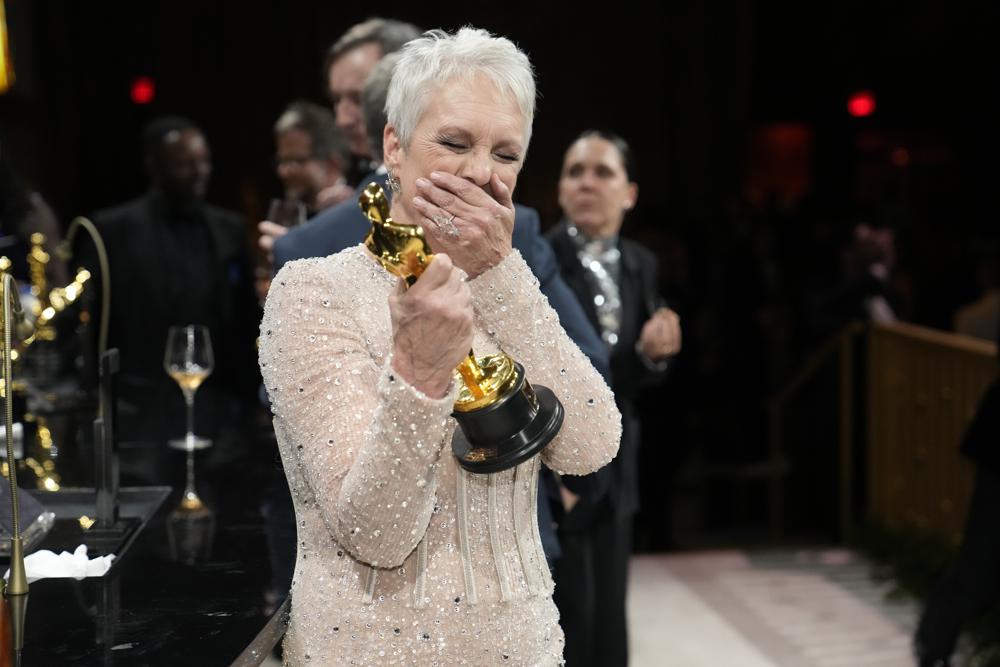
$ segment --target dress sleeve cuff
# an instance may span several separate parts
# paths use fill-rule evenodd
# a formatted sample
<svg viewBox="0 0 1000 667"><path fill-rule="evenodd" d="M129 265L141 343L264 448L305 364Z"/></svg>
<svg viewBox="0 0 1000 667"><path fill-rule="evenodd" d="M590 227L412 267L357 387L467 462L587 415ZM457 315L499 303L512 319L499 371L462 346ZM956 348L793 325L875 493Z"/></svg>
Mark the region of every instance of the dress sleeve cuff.
<svg viewBox="0 0 1000 667"><path fill-rule="evenodd" d="M408 451L414 461L430 463L436 460L445 436L450 426L451 415L458 391L457 383L453 381L446 394L440 398L431 398L405 380L392 368L392 355L389 354L378 381L381 415L375 421L382 425L383 434L393 439L398 438L409 446L396 451ZM419 433L424 437L414 437Z"/></svg>

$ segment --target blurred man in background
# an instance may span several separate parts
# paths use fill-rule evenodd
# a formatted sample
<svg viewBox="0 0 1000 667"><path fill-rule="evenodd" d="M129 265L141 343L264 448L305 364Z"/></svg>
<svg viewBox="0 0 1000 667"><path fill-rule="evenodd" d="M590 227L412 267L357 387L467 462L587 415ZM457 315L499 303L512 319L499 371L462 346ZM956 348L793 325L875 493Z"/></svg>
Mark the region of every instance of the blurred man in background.
<svg viewBox="0 0 1000 667"><path fill-rule="evenodd" d="M421 32L415 25L390 19L374 18L350 27L331 47L327 54L324 67L327 77L329 95L336 118L337 125L346 138L354 158L353 168L348 172L348 182L352 185L358 185L362 179L381 163L383 156L372 154L362 108L362 95L365 83L376 63L387 54L397 51L407 42L419 36Z"/></svg>
<svg viewBox="0 0 1000 667"><path fill-rule="evenodd" d="M373 173L381 163L383 155L373 153L362 109L362 96L366 82L375 66L383 57L400 49L407 42L421 34L421 30L412 24L390 19L372 18L349 28L329 49L324 64L330 98L338 127L347 143L351 154L351 161L345 171L346 183L353 187L370 182ZM260 249L269 257L275 240L285 235L288 230L272 221L262 221L258 225Z"/></svg>
<svg viewBox="0 0 1000 667"><path fill-rule="evenodd" d="M260 379L254 361L259 312L253 288L244 221L238 214L210 205L204 200L212 170L211 152L205 136L193 121L178 117L162 117L151 121L142 134L144 155L150 186L140 198L95 213L93 219L105 243L109 261L111 297L108 345L120 350L120 434L123 441L159 441L184 432L182 393L164 370L163 361L168 329L174 325L198 324L208 326L215 350L215 369L199 391L196 407L196 425L201 434L213 437L228 424L240 424L242 407L253 400ZM96 281L100 279L92 244L85 240L81 249Z"/></svg>
<svg viewBox="0 0 1000 667"><path fill-rule="evenodd" d="M351 158L348 146L336 124L332 111L308 102L297 101L287 107L275 124L274 130L276 149L275 163L277 176L282 182L285 199L301 202L304 206L308 217L345 200L353 194L353 188L347 185L344 175Z"/></svg>

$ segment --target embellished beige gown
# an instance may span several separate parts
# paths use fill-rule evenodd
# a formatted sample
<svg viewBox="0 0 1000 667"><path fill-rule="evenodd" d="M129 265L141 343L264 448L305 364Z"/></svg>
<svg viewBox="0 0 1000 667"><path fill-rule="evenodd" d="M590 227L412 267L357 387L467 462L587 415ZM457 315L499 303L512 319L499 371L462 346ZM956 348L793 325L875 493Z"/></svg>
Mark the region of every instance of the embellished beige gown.
<svg viewBox="0 0 1000 667"><path fill-rule="evenodd" d="M503 350L524 366L529 381L550 387L566 407L565 421L559 434L541 454L508 471L487 475L468 474L457 465L451 451L455 389L443 399L431 399L407 384L391 368L391 327L387 299L399 283L360 245L329 257L291 262L272 281L261 326L260 363L274 414L274 427L296 509L298 540L290 625L284 643L286 665L556 665L562 662L563 637L537 527L537 476L542 463L562 474L588 474L609 462L617 453L621 421L610 389L562 328L525 262L515 249L498 265L470 282L475 312L474 348L479 356Z"/></svg>

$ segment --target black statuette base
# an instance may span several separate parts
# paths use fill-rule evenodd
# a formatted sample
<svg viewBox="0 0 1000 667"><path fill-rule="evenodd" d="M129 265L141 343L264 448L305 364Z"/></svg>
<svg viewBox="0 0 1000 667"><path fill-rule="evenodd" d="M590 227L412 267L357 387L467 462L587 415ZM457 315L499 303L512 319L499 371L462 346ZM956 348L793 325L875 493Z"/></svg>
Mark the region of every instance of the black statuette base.
<svg viewBox="0 0 1000 667"><path fill-rule="evenodd" d="M453 416L459 423L452 441L453 452L462 468L480 474L499 472L516 466L541 451L558 433L564 419L564 408L552 391L543 386L532 387L525 379L523 366L515 362L517 377L514 390L492 405L469 412L454 412Z"/></svg>

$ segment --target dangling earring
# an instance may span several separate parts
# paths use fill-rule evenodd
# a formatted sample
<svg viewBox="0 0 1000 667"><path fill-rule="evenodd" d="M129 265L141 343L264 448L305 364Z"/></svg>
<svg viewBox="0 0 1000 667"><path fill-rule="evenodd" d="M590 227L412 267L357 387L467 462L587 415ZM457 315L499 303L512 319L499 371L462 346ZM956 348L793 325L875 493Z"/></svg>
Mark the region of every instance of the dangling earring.
<svg viewBox="0 0 1000 667"><path fill-rule="evenodd" d="M387 186L390 191L394 194L399 193L400 189L400 183L397 177L392 173L391 169L387 169Z"/></svg>

